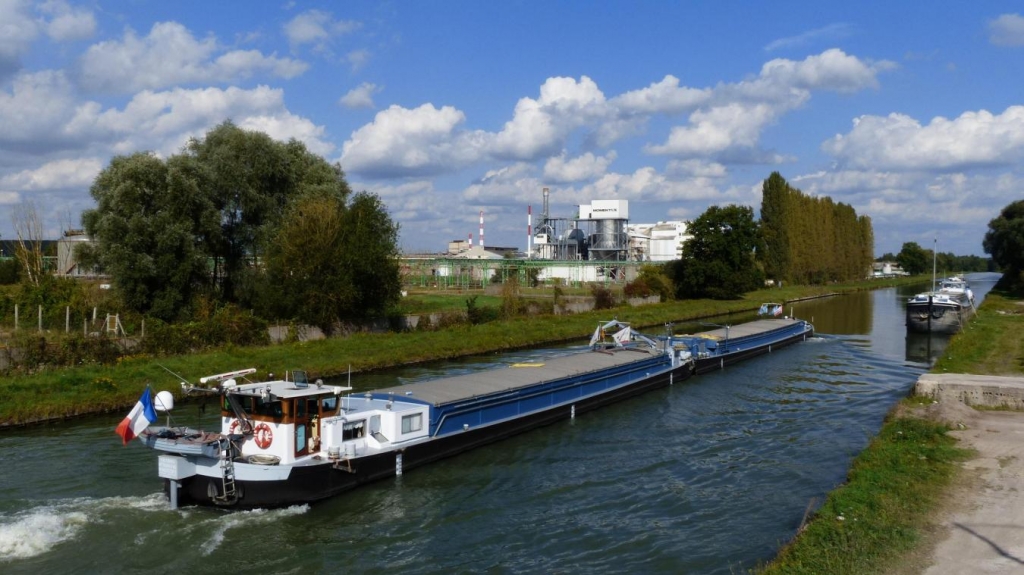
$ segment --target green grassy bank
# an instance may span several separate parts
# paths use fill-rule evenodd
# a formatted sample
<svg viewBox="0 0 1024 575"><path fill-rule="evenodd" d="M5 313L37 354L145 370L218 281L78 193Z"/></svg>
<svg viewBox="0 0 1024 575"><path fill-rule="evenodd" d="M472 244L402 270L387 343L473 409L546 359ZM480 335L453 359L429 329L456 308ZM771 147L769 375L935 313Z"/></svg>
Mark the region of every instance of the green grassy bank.
<svg viewBox="0 0 1024 575"><path fill-rule="evenodd" d="M147 381L156 390L180 391L178 383L162 366L193 381L201 376L250 367L256 367L261 375L296 368L306 369L316 377L344 374L350 368L357 372L404 364L586 338L597 322L615 317L638 326L659 326L667 322L692 320L724 314L755 310L764 301L780 302L882 287L919 280L905 278L900 280L874 280L823 287L789 286L752 292L743 299L727 301L697 300L676 301L634 308L628 307L564 316L532 316L477 325L460 325L444 330L378 334L365 333L342 338L258 347L231 347L208 353L161 358L143 357L127 358L112 366L90 365L66 369L43 370L30 375L19 375L0 378L0 392L5 399L0 404L0 428L36 422L123 409L134 404Z"/></svg>
<svg viewBox="0 0 1024 575"><path fill-rule="evenodd" d="M896 568L904 557L923 540L923 533L960 471L959 462L970 456L968 451L955 447L956 440L947 435L948 428L942 424L915 416L916 407L923 399L912 397L900 403L887 418L877 436L854 461L845 484L833 491L803 531L780 551L775 560L757 572L767 575L790 574L855 574L885 572ZM998 290L998 286L986 298L976 317L962 333L955 336L931 371L991 375L1024 375L1024 300Z"/></svg>

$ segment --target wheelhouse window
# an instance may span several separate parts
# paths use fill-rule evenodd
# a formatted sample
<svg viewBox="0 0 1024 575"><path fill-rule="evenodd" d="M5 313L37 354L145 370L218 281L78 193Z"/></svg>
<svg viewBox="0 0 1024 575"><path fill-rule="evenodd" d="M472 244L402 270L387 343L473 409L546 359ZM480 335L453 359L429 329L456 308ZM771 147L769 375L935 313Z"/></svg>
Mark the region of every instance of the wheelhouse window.
<svg viewBox="0 0 1024 575"><path fill-rule="evenodd" d="M402 417L401 421L402 429L402 433L406 434L422 430L422 413L415 413L417 414L406 415Z"/></svg>
<svg viewBox="0 0 1024 575"><path fill-rule="evenodd" d="M322 407L324 412L331 412L336 410L338 406L338 396L330 396L322 398Z"/></svg>

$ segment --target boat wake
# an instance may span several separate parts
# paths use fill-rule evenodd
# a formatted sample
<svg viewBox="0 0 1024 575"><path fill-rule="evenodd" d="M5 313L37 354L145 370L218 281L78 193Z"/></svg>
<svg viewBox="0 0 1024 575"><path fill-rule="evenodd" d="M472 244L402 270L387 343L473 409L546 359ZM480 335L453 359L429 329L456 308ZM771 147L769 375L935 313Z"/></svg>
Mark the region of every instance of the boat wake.
<svg viewBox="0 0 1024 575"><path fill-rule="evenodd" d="M99 499L81 498L53 501L36 507L11 513L0 513L0 562L29 558L44 554L60 544L76 539L85 527L92 523L105 522L105 515L114 510L132 509L146 511L166 511L166 501L162 494L156 493L146 497L115 497Z"/></svg>
<svg viewBox="0 0 1024 575"><path fill-rule="evenodd" d="M262 525L271 525L287 517L304 514L309 510L309 506L304 504L281 509L269 510L258 509L254 510L235 512L225 515L217 515L195 524L190 528L201 531L212 530L207 539L200 547L202 556L209 556L221 545L225 538L226 533L231 529L241 527L249 530Z"/></svg>

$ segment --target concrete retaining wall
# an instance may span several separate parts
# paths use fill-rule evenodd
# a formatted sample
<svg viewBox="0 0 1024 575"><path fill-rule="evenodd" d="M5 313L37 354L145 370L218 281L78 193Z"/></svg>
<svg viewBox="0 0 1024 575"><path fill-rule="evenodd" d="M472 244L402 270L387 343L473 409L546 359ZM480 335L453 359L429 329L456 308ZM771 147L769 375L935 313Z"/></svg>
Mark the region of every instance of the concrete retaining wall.
<svg viewBox="0 0 1024 575"><path fill-rule="evenodd" d="M958 401L970 406L1003 407L1014 409L1024 409L1024 377L991 376L964 374L925 374L920 377L915 386L915 394L932 398L941 401Z"/></svg>

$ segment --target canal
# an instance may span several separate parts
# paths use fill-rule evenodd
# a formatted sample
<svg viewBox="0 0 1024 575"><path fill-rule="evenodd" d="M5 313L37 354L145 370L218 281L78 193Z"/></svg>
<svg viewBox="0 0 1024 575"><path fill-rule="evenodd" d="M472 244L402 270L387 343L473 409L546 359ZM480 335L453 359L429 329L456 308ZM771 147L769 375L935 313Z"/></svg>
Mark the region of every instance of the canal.
<svg viewBox="0 0 1024 575"><path fill-rule="evenodd" d="M946 336L906 335L903 302L926 285L859 293L786 306L798 317L813 320L818 333L812 340L480 449L341 496L321 504L270 511L226 513L205 509L169 510L156 475L156 456L136 442L123 448L113 431L122 414L0 434L0 573L218 573L248 571L264 573L375 572L428 573L482 572L589 573L737 573L769 559L794 534L806 512L843 481L851 461L879 428L884 416L946 347ZM562 353L564 348L490 355L358 376L352 382L357 391ZM217 414L191 403L177 411L176 422L212 425ZM971 277L979 303L998 276ZM716 318L716 323L740 323L749 317ZM699 326L676 326L676 331L706 329Z"/></svg>

